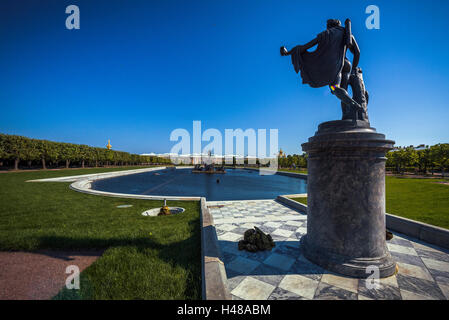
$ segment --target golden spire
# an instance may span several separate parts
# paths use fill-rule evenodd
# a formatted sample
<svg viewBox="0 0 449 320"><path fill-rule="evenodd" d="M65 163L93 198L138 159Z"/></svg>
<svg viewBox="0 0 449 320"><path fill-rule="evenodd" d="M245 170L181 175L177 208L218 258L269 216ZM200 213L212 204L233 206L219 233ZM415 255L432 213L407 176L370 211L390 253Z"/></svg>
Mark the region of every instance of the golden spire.
<svg viewBox="0 0 449 320"><path fill-rule="evenodd" d="M286 156L283 151L282 148L281 148L278 155L279 158L285 158Z"/></svg>
<svg viewBox="0 0 449 320"><path fill-rule="evenodd" d="M106 147L109 151L112 147L110 143L110 141L108 138L108 143Z"/></svg>

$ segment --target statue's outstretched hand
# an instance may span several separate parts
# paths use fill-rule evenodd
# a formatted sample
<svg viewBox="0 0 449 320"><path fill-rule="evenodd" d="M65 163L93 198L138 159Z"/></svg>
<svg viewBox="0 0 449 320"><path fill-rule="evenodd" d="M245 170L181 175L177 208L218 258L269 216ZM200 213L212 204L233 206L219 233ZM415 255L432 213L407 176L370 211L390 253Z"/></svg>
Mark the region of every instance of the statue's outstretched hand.
<svg viewBox="0 0 449 320"><path fill-rule="evenodd" d="M285 46L281 46L280 48L280 52L281 56L285 56L288 55L288 51Z"/></svg>

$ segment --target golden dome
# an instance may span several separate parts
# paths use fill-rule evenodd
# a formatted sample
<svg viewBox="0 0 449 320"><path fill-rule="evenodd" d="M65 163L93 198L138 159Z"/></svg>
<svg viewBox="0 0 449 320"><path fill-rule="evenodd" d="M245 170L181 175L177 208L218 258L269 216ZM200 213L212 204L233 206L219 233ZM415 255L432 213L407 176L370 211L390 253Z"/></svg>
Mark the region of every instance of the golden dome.
<svg viewBox="0 0 449 320"><path fill-rule="evenodd" d="M280 149L278 157L280 157L285 158L286 156L283 151L284 150Z"/></svg>

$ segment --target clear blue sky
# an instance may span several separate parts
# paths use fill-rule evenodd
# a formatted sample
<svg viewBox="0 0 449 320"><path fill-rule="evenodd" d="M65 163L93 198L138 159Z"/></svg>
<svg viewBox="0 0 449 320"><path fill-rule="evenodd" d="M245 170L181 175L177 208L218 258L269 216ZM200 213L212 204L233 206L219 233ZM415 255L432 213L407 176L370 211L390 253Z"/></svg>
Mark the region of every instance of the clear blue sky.
<svg viewBox="0 0 449 320"><path fill-rule="evenodd" d="M340 105L327 88L314 89L302 84L288 57L281 57L278 50L281 45L289 47L307 42L324 29L327 18L352 19L353 31L361 49L360 66L364 69L365 82L370 95L369 114L372 126L400 145L449 142L449 18L449 1L359 1L207 0L176 1L54 0L31 1L1 0L0 8L0 132L50 140L104 146L110 138L114 149L136 153L153 152L168 152L174 143L169 141L170 132L177 127L192 130L192 120L201 120L204 128L216 128L224 132L224 128L279 128L279 145L288 153L301 153L300 144L315 133L318 123L341 118ZM81 12L81 30L65 29L65 7L70 4L78 5ZM380 7L380 30L368 30L365 26L365 9L370 3Z"/></svg>

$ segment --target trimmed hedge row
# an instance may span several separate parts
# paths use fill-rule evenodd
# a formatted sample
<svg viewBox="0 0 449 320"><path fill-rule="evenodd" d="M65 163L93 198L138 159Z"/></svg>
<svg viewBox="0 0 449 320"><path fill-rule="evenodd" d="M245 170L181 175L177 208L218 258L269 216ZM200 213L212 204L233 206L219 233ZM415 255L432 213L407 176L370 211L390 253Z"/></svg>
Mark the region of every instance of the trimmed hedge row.
<svg viewBox="0 0 449 320"><path fill-rule="evenodd" d="M42 168L46 169L48 163L55 165L65 162L65 167L68 168L71 163L77 163L84 168L86 164L93 166L106 165L114 164L115 165L133 165L156 164L171 164L170 160L155 156L143 156L121 151L109 150L105 148L92 147L85 145L55 142L44 140L33 139L21 136L15 135L0 134L0 166L3 166L5 162L9 163L13 163L14 169L19 169L19 163L25 160L30 168L33 163L40 163Z"/></svg>

